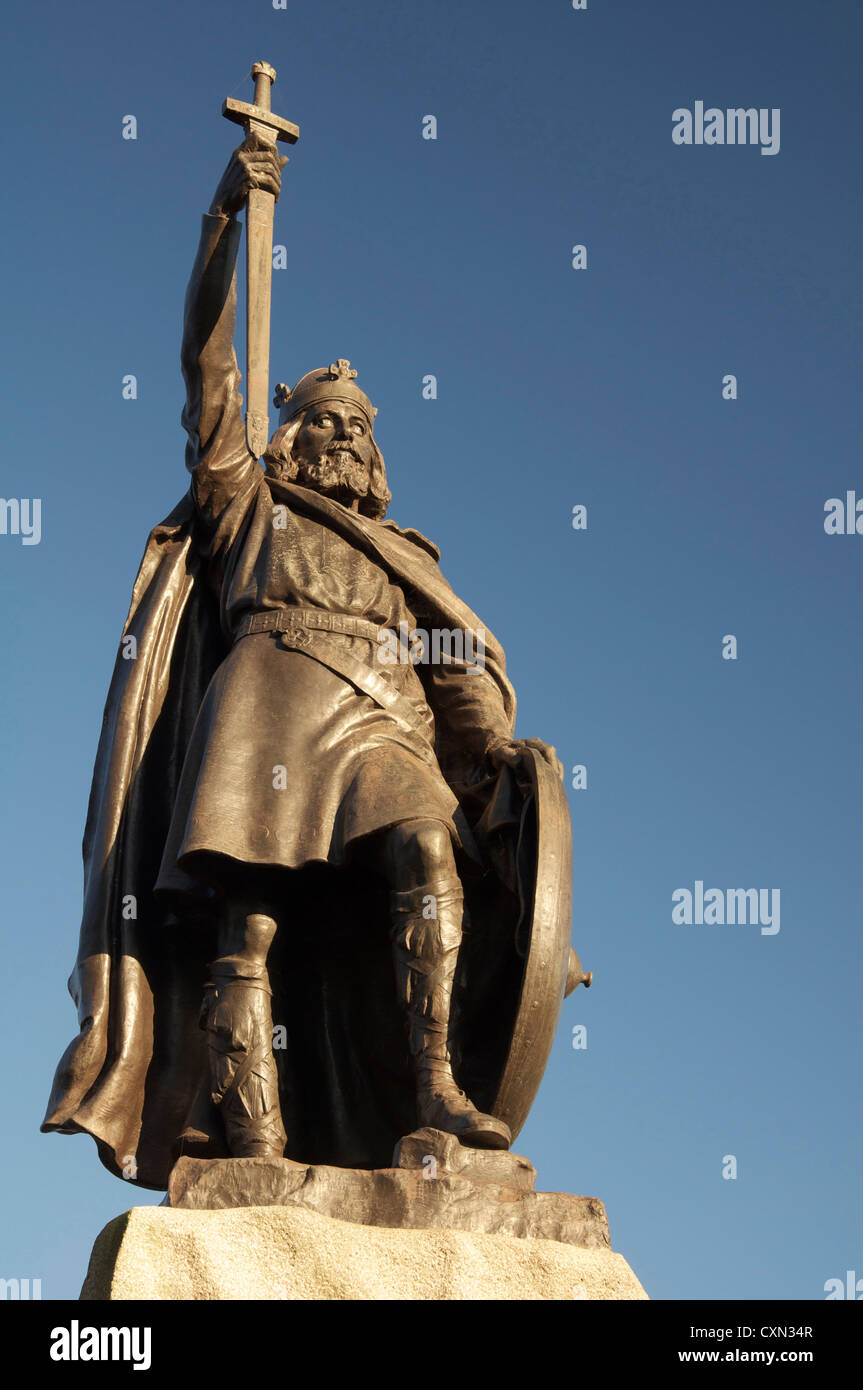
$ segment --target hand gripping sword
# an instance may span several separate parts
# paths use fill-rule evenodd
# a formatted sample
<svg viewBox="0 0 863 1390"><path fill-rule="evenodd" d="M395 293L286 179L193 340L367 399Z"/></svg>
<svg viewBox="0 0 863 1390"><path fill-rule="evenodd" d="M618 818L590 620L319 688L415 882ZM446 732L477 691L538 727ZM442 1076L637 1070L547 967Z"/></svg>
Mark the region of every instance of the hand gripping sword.
<svg viewBox="0 0 863 1390"><path fill-rule="evenodd" d="M270 192L253 188L248 195L246 218L247 295L246 372L247 395L246 434L249 449L257 459L265 452L269 438L269 364L271 284L273 243L272 239L275 199ZM276 76L276 70L266 62L255 62L250 72L255 84L253 105L227 97L222 108L223 116L245 128L247 135L253 132L273 147L277 141L297 143L300 127L271 113L271 88Z"/></svg>

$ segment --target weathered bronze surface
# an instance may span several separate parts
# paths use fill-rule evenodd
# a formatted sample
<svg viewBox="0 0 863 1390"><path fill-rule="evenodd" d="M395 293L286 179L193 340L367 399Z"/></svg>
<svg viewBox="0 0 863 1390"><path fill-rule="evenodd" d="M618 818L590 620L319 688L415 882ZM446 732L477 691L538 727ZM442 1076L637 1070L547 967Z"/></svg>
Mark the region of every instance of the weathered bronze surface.
<svg viewBox="0 0 863 1390"><path fill-rule="evenodd" d="M360 1225L420 1229L453 1229L533 1239L555 1240L585 1248L611 1249L607 1213L600 1199L557 1192L537 1192L523 1184L477 1180L474 1170L453 1172L441 1169L432 1177L421 1168L391 1167L367 1171L293 1162L285 1159L206 1160L182 1158L172 1170L166 1205L176 1208L216 1210L246 1206L299 1206Z"/></svg>
<svg viewBox="0 0 863 1390"><path fill-rule="evenodd" d="M58 1067L43 1129L92 1134L107 1168L147 1187L164 1188L178 1157L275 1160L369 1170L387 1167L396 1143L424 1126L469 1149L505 1151L525 1120L546 1064L564 990L589 981L569 946L571 854L569 817L556 754L540 740L514 740L515 700L499 642L445 582L433 542L384 518L391 498L372 405L345 358L277 390L281 421L259 464L260 402L244 421L233 342L240 210L248 205L251 390L267 373L269 297L257 217L278 198L284 161L275 152L275 132L298 132L274 117L262 137L272 70L259 64L255 107L233 113L250 131L228 164L203 225L186 299L182 355L190 491L150 536L136 581L106 706L85 832L85 898L78 959L70 983L82 1027Z"/></svg>

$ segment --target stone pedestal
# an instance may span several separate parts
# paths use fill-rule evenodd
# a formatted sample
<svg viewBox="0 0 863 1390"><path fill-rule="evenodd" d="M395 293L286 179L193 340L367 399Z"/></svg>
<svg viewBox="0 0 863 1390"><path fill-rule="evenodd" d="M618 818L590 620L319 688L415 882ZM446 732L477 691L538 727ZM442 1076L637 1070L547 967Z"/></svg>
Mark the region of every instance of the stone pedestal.
<svg viewBox="0 0 863 1390"><path fill-rule="evenodd" d="M534 1191L536 1173L529 1161L514 1154L467 1149L440 1131L425 1129L404 1138L396 1148L391 1169L361 1170L298 1163L287 1159L178 1160L163 1207L133 1209L109 1224L96 1242L81 1297L87 1299L641 1299L648 1297L622 1257L611 1250L606 1211L597 1198Z"/></svg>

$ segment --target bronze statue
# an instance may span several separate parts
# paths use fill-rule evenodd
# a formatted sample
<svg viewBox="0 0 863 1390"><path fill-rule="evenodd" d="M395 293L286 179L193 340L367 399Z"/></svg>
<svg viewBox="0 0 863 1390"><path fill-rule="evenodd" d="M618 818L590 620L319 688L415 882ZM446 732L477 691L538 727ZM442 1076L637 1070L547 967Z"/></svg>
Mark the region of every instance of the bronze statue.
<svg viewBox="0 0 863 1390"><path fill-rule="evenodd" d="M239 213L248 202L250 397L266 387L272 211L284 167L274 140L296 138L297 128L268 115L272 68L258 64L255 106L230 104L248 133L227 166L204 222L186 299L182 356L190 492L148 539L106 706L85 835L85 902L78 961L70 983L82 1029L60 1063L43 1129L93 1134L106 1167L160 1189L178 1155L282 1156L354 1167L384 1166L398 1138L426 1125L480 1148L508 1148L530 1105L546 1062L565 985L588 981L569 947L569 822L557 755L541 741L513 739L515 701L498 641L446 584L431 540L384 519L391 497L371 403L345 358L309 372L277 393L281 419L272 439L259 403L242 418L234 334Z"/></svg>

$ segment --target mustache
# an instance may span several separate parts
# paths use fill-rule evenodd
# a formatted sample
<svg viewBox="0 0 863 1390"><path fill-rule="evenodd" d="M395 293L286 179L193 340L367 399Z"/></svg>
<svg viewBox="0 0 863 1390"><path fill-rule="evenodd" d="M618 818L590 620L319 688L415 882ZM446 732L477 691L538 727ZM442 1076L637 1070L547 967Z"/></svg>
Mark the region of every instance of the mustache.
<svg viewBox="0 0 863 1390"><path fill-rule="evenodd" d="M361 457L349 441L335 441L323 451L323 456L328 457L333 457L337 455L347 454L357 462L362 463Z"/></svg>

